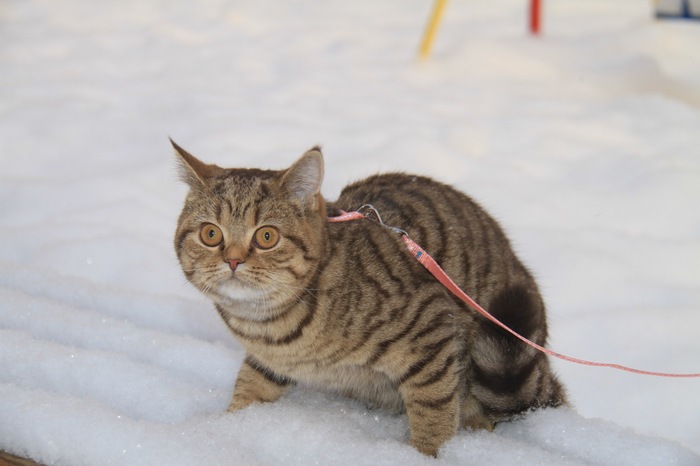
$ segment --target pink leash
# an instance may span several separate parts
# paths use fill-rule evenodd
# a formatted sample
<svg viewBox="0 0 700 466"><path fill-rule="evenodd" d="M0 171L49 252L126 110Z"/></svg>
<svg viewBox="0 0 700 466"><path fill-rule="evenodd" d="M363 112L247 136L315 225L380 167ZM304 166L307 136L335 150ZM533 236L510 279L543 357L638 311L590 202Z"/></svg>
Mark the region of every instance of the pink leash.
<svg viewBox="0 0 700 466"><path fill-rule="evenodd" d="M362 219L374 220L369 217L370 214L376 217L376 222L400 234L410 253L442 284L457 297L487 319L535 349L550 356L574 363L591 366L606 367L643 375L676 378L693 378L700 377L700 373L690 373L682 374L655 372L636 369L617 364L596 362L572 357L550 350L526 338L508 327L493 316L476 302L460 288L456 284L430 255L411 239L405 231L384 224L377 210L370 205L366 205L354 212L342 212L339 216L327 218L329 222L336 223Z"/></svg>

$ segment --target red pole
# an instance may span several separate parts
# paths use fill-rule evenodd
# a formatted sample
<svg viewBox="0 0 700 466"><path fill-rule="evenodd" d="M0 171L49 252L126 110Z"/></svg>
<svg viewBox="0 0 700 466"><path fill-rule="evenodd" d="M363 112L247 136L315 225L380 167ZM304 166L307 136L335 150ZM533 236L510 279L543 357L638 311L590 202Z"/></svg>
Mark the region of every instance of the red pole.
<svg viewBox="0 0 700 466"><path fill-rule="evenodd" d="M530 5L530 30L533 35L537 35L540 33L541 19L541 0L531 0Z"/></svg>

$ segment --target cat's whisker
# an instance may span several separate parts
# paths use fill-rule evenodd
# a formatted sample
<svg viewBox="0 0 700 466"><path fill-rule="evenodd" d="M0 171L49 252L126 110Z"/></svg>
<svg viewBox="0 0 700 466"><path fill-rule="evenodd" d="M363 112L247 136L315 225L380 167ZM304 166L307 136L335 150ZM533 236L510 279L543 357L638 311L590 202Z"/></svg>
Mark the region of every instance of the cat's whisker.
<svg viewBox="0 0 700 466"><path fill-rule="evenodd" d="M296 286L290 285L280 281L275 281L271 283L270 282L269 287L277 293L287 297L287 300L292 299L297 302L300 302L304 297L306 293L311 294L316 300L317 296L310 290L303 287Z"/></svg>

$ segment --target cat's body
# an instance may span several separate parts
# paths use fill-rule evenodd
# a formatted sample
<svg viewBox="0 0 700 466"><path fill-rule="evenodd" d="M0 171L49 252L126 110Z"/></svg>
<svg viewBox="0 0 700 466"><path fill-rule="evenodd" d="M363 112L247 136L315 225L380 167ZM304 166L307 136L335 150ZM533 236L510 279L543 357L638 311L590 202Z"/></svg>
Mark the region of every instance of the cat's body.
<svg viewBox="0 0 700 466"><path fill-rule="evenodd" d="M373 406L408 414L412 445L430 456L461 426L490 429L498 421L506 420L528 409L565 404L565 393L550 369L546 356L519 342L479 316L453 296L411 256L397 233L369 220L329 224L327 214L354 210L367 203L377 208L386 224L402 228L438 261L455 282L506 324L539 344L545 344L547 331L544 307L534 280L512 251L503 231L481 208L462 193L427 178L396 174L375 176L346 187L336 202L327 205L320 195L323 165L319 150L311 150L287 171L227 170L202 163L176 146L183 162L183 171L191 189L181 216L175 240L176 251L188 279L214 301L216 308L248 353L237 380L230 411L253 403L277 400L293 382L330 390L364 401Z"/></svg>

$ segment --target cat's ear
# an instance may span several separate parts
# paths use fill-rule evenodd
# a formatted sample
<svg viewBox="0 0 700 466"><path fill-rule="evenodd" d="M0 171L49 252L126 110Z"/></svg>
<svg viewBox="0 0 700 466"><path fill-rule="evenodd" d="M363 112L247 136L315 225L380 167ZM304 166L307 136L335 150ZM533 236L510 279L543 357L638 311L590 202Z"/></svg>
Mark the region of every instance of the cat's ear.
<svg viewBox="0 0 700 466"><path fill-rule="evenodd" d="M316 209L320 202L320 192L324 174L324 163L320 147L315 147L302 155L285 173L282 179L282 186L290 196L300 201L304 205Z"/></svg>
<svg viewBox="0 0 700 466"><path fill-rule="evenodd" d="M215 175L220 168L215 165L206 164L189 153L182 148L171 139L169 139L178 157L180 173L182 180L186 182L191 188L199 189L207 185L207 180Z"/></svg>

